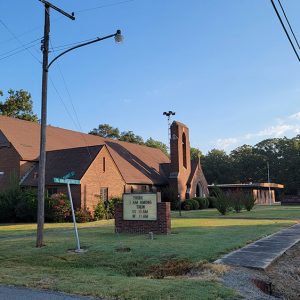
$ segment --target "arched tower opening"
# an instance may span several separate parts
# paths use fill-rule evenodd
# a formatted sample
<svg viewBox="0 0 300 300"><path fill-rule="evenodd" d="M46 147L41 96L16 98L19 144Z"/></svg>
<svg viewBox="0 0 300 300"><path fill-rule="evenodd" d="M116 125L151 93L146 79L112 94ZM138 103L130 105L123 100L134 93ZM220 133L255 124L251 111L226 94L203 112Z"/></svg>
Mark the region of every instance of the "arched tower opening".
<svg viewBox="0 0 300 300"><path fill-rule="evenodd" d="M186 169L187 167L187 152L186 154L187 149L186 140L186 136L184 132L182 134L182 149L183 161L183 165Z"/></svg>

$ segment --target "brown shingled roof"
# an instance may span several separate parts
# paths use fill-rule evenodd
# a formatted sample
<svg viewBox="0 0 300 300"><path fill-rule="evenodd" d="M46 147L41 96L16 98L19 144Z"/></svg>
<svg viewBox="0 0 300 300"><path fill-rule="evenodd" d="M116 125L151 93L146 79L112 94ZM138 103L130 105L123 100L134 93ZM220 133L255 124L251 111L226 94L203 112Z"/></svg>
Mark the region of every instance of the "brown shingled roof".
<svg viewBox="0 0 300 300"><path fill-rule="evenodd" d="M85 147L66 149L60 150L48 151L46 155L46 177L45 179L46 185L54 185L53 178L56 177L61 178L67 174L71 172L75 172L75 175L71 178L80 180L83 176L90 165L104 145L100 145L96 146L89 147L89 156L86 151L87 151ZM29 186L37 186L38 180L34 175L34 173L38 172L38 163L30 173L30 174L22 183L22 185Z"/></svg>
<svg viewBox="0 0 300 300"><path fill-rule="evenodd" d="M124 179L128 183L161 184L167 184L167 177L161 170L161 164L170 163L169 159L161 150L131 143L118 141L111 139L106 139L96 136L73 131L51 126L47 126L47 151L101 145L106 145ZM34 160L38 161L40 137L40 125L36 123L3 116L0 116L0 129L21 156L23 160Z"/></svg>

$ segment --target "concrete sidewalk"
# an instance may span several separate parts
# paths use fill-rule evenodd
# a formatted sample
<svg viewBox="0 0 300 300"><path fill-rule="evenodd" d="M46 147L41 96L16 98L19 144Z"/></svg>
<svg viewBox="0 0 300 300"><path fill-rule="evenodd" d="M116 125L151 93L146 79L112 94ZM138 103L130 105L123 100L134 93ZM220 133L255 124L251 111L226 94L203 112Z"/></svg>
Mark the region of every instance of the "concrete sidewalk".
<svg viewBox="0 0 300 300"><path fill-rule="evenodd" d="M0 299L11 300L42 300L40 299L47 300L96 300L96 298L87 297L81 296L77 296L63 293L47 291L40 291L27 288L14 287L10 286L4 286L0 285Z"/></svg>
<svg viewBox="0 0 300 300"><path fill-rule="evenodd" d="M215 263L231 265L265 270L271 263L279 257L286 251L300 241L300 223L299 223L286 229L280 231L267 237L263 238L240 249L232 252L215 261Z"/></svg>

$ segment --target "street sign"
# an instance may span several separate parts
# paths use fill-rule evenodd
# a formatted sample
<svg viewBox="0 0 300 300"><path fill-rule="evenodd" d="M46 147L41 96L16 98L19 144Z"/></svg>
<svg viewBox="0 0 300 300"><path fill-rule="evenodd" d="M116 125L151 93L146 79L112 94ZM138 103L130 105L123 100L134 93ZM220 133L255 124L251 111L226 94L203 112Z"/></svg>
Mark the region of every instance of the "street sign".
<svg viewBox="0 0 300 300"><path fill-rule="evenodd" d="M80 180L72 179L57 178L53 178L54 183L55 183L69 184L80 185Z"/></svg>
<svg viewBox="0 0 300 300"><path fill-rule="evenodd" d="M64 179L70 179L70 178L75 176L75 172L73 171L69 173L62 177Z"/></svg>

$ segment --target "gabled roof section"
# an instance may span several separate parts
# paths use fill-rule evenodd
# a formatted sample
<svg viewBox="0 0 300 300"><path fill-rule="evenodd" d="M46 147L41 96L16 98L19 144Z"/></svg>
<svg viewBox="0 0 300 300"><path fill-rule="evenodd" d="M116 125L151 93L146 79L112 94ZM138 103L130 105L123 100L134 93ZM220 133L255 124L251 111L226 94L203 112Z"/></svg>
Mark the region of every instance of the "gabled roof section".
<svg viewBox="0 0 300 300"><path fill-rule="evenodd" d="M207 185L207 183L204 175L202 169L199 159L195 159L191 161L191 172L189 178L187 182L187 185L191 185L195 176L197 170L199 169L200 171L200 178L201 182L205 184L206 187Z"/></svg>
<svg viewBox="0 0 300 300"><path fill-rule="evenodd" d="M89 147L89 155L87 155L87 149L84 147L75 148L59 150L49 151L46 154L46 176L45 181L47 185L54 185L53 178L56 177L60 178L71 172L75 172L75 176L71 178L80 180L103 147L105 147L104 145L100 145L96 146ZM38 172L38 164L31 172L29 176L22 183L22 185L29 186L36 186L38 178L33 175Z"/></svg>
<svg viewBox="0 0 300 300"><path fill-rule="evenodd" d="M76 148L83 147L86 153L82 155L88 156L88 147L100 145L106 145L113 159L126 183L155 184L167 184L167 178L161 170L161 164L165 164L170 162L169 158L160 150L153 148L121 141L111 139L107 139L92 135L51 126L47 126L47 142L46 147L48 151ZM23 160L38 161L40 140L40 124L8 117L0 116L0 129L19 154Z"/></svg>

